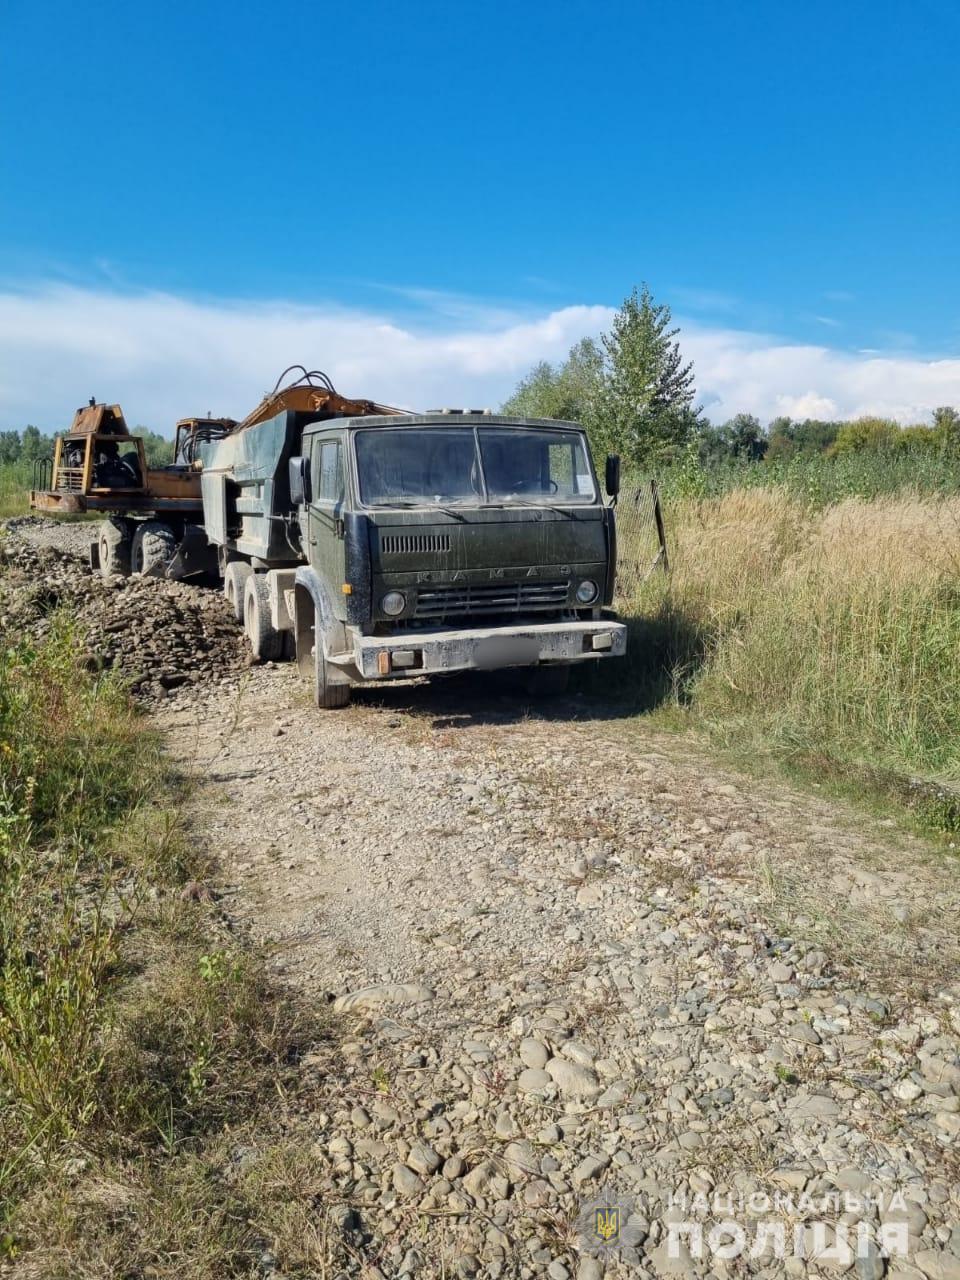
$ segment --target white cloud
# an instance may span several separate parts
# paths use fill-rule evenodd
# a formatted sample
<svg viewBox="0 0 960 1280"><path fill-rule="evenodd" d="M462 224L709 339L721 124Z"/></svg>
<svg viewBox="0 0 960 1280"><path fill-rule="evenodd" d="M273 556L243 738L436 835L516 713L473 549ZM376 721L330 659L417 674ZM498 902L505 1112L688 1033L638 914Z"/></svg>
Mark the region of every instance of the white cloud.
<svg viewBox="0 0 960 1280"><path fill-rule="evenodd" d="M688 325L681 333L684 355L694 361L699 391L712 420L721 421L740 411L755 413L764 422L777 415L851 418L871 413L895 418L904 423L926 420L937 405L960 404L960 359L926 359L912 355L851 352L817 345L790 344L766 335L734 330L706 329Z"/></svg>
<svg viewBox="0 0 960 1280"><path fill-rule="evenodd" d="M241 417L255 405L285 367L294 362L324 369L343 392L416 408L450 405L496 406L536 360L561 358L576 340L609 324L610 309L577 305L535 317L499 315L496 326L477 307L467 328L433 312L422 325L403 324L389 315L331 304L307 306L284 302L198 301L157 293L135 295L58 286L0 292L0 425L17 427L31 421L49 430L67 424L76 406L92 396L122 405L129 421L168 431L179 417L208 412Z"/></svg>
<svg viewBox="0 0 960 1280"><path fill-rule="evenodd" d="M241 416L254 406L287 363L302 362L324 368L343 392L416 408L450 405L497 405L537 360L559 360L579 338L608 328L613 312L609 307L582 305L540 313L445 298L421 291L416 323L398 314L325 303L308 306L286 302L196 300L158 293L138 294L50 285L0 291L0 426L21 426L31 421L46 429L61 428L89 395L123 404L128 420L168 431L178 417L208 412ZM695 362L700 397L714 421L748 410L766 421L778 414L846 417L879 412L907 421L923 419L937 404L960 403L960 359L926 360L913 356L852 353L822 346L790 344L764 334L685 323L680 319L683 354Z"/></svg>

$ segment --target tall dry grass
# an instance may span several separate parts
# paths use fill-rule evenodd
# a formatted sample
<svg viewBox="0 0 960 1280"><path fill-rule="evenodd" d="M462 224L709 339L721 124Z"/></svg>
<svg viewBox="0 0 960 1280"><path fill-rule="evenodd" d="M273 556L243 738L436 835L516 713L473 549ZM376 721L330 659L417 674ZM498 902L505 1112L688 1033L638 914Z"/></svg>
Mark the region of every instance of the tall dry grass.
<svg viewBox="0 0 960 1280"><path fill-rule="evenodd" d="M717 498L679 500L667 512L672 571L668 579L656 573L620 604L633 623L632 671L639 687L687 708L725 738L897 773L952 780L960 778L960 499L910 495L846 500L817 510L779 488L735 490ZM621 526L621 551L629 558L641 533L626 522ZM661 677L651 676L651 665L659 664Z"/></svg>

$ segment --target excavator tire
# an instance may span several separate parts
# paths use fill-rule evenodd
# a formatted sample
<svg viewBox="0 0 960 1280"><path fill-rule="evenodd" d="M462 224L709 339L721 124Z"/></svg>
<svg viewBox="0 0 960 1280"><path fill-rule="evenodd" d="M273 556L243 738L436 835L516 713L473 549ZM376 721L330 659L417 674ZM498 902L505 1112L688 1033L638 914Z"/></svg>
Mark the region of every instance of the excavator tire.
<svg viewBox="0 0 960 1280"><path fill-rule="evenodd" d="M262 574L250 573L244 586L244 628L254 657L260 661L276 661L282 656L283 634L274 629L271 620L268 587Z"/></svg>
<svg viewBox="0 0 960 1280"><path fill-rule="evenodd" d="M129 576L131 569L131 552L132 532L130 524L127 520L109 518L100 523L98 532L99 570L102 577L106 579L116 576Z"/></svg>
<svg viewBox="0 0 960 1280"><path fill-rule="evenodd" d="M231 608L238 623L243 624L244 616L245 589L247 581L253 570L246 561L230 561L225 568L223 593Z"/></svg>
<svg viewBox="0 0 960 1280"><path fill-rule="evenodd" d="M177 547L177 539L172 529L163 522L149 520L138 525L134 534L132 548L132 571L143 576L165 576L166 570L176 553Z"/></svg>

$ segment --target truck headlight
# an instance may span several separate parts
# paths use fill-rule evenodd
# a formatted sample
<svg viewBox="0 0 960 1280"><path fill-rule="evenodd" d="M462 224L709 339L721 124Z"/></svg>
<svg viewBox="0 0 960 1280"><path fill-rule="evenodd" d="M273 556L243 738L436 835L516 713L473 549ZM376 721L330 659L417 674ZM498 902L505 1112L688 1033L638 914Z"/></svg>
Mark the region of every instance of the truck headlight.
<svg viewBox="0 0 960 1280"><path fill-rule="evenodd" d="M579 602L586 605L591 603L597 598L598 592L598 586L593 580L585 580L579 584L576 593L576 597Z"/></svg>
<svg viewBox="0 0 960 1280"><path fill-rule="evenodd" d="M386 614L390 616L396 616L402 613L406 606L406 599L404 593L397 591L390 591L383 596L380 603L381 610Z"/></svg>

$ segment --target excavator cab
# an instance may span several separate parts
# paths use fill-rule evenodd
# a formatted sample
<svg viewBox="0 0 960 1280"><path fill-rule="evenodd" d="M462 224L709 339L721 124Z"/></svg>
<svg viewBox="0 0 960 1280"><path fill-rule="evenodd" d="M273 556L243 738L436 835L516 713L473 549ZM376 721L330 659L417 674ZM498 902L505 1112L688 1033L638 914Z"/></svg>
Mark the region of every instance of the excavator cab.
<svg viewBox="0 0 960 1280"><path fill-rule="evenodd" d="M39 510L75 512L109 506L118 490L129 496L143 495L147 470L143 439L130 433L119 405L96 404L92 399L88 405L78 410L68 431L56 440L53 459L40 459L35 465L34 488L31 494L31 507Z"/></svg>
<svg viewBox="0 0 960 1280"><path fill-rule="evenodd" d="M174 457L174 466L185 467L194 467L199 458L198 449L201 444L220 439L232 432L237 425L235 419L225 418L214 418L209 414L204 418L191 417L178 421L175 430Z"/></svg>

